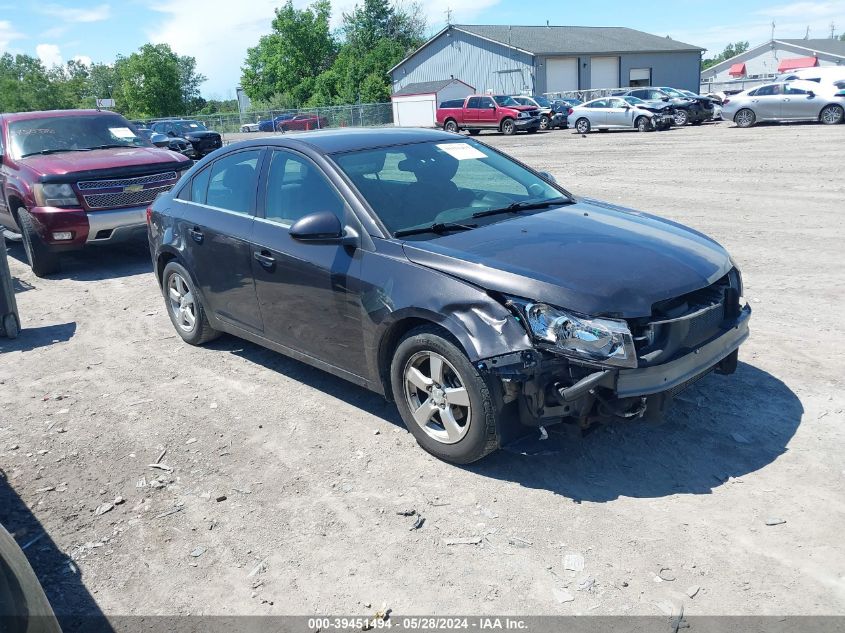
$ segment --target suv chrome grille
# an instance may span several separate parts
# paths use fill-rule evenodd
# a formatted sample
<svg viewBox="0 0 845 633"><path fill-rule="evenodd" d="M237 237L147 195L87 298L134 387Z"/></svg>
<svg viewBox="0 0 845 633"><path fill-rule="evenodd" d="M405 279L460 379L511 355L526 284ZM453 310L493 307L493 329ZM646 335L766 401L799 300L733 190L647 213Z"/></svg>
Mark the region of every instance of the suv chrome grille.
<svg viewBox="0 0 845 633"><path fill-rule="evenodd" d="M77 186L83 197L86 206L91 210L136 206L141 206L152 202L159 193L170 190L179 178L174 170L173 171L147 175L132 178L82 181L78 182Z"/></svg>

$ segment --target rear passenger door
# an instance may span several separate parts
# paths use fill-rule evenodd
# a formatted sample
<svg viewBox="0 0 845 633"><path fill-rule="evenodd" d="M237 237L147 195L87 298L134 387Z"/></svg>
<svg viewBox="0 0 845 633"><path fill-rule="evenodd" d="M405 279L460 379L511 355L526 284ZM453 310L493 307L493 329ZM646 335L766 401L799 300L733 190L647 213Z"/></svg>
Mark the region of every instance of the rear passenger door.
<svg viewBox="0 0 845 633"><path fill-rule="evenodd" d="M252 234L260 169L265 149L252 148L225 154L194 175L187 190L179 196L181 222L178 229L182 234L185 258L205 301L206 308L218 319L256 333L263 332L263 327L252 275L252 253L250 240Z"/></svg>
<svg viewBox="0 0 845 633"><path fill-rule="evenodd" d="M293 150L277 149L270 152L263 204L253 232L252 266L266 337L272 341L360 376L364 361L359 283L361 250L342 245L298 241L290 236L290 227L303 216L320 211L329 211L338 216L345 227L352 213L339 193L317 165L309 158Z"/></svg>
<svg viewBox="0 0 845 633"><path fill-rule="evenodd" d="M590 103L588 108L590 121L592 127L607 127L607 108L608 104L606 99L600 99Z"/></svg>
<svg viewBox="0 0 845 633"><path fill-rule="evenodd" d="M758 120L766 120L777 119L781 117L782 103L782 92L780 84L773 84L760 87L753 93L751 101L753 110Z"/></svg>

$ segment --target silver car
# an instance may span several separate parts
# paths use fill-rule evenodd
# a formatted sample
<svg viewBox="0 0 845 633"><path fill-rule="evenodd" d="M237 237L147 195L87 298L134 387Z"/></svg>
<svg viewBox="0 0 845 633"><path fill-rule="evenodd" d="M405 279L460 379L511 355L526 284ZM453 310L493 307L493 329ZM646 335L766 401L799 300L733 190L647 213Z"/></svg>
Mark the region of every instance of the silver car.
<svg viewBox="0 0 845 633"><path fill-rule="evenodd" d="M722 105L722 115L725 120L733 120L738 127L746 128L763 121L820 121L826 124L836 124L845 121L845 97L835 95L833 90L810 81L797 80L767 84L725 98Z"/></svg>
<svg viewBox="0 0 845 633"><path fill-rule="evenodd" d="M568 117L569 124L578 132L584 134L595 129L601 130L618 129L637 129L642 132L655 130L664 126L664 115L630 104L618 97L605 97L586 102L573 108Z"/></svg>

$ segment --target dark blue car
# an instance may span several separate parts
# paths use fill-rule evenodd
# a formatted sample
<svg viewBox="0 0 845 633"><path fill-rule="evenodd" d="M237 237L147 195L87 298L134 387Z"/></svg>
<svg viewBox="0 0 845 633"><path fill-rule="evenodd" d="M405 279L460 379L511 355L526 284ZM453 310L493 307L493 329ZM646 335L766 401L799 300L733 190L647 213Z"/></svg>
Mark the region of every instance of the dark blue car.
<svg viewBox="0 0 845 633"><path fill-rule="evenodd" d="M224 331L298 359L393 399L407 427L424 449L451 463L470 463L492 452L521 429L565 422L580 430L593 422L661 416L674 395L712 371L734 373L739 345L747 338L750 309L742 299L742 280L728 253L712 239L673 222L599 201L575 198L554 180L475 140L442 131L389 128L334 130L256 139L230 145L197 163L170 192L160 194L148 212L150 248L156 276L175 330L188 344L203 345Z"/></svg>
<svg viewBox="0 0 845 633"><path fill-rule="evenodd" d="M281 131L279 124L285 121L292 119L295 115L293 114L282 114L271 120L258 121L258 130L261 132L268 132Z"/></svg>

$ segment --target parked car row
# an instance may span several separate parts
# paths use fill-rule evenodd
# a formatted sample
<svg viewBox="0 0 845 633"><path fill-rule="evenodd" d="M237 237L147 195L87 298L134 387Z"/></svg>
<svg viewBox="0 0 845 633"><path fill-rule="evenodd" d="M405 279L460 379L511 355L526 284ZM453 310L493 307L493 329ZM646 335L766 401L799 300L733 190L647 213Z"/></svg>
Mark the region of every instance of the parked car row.
<svg viewBox="0 0 845 633"><path fill-rule="evenodd" d="M327 128L328 122L326 117L311 113L299 114L294 114L288 113L279 115L269 120L261 120L255 123L243 124L240 129L242 133L259 132L273 132L304 131L322 129Z"/></svg>

